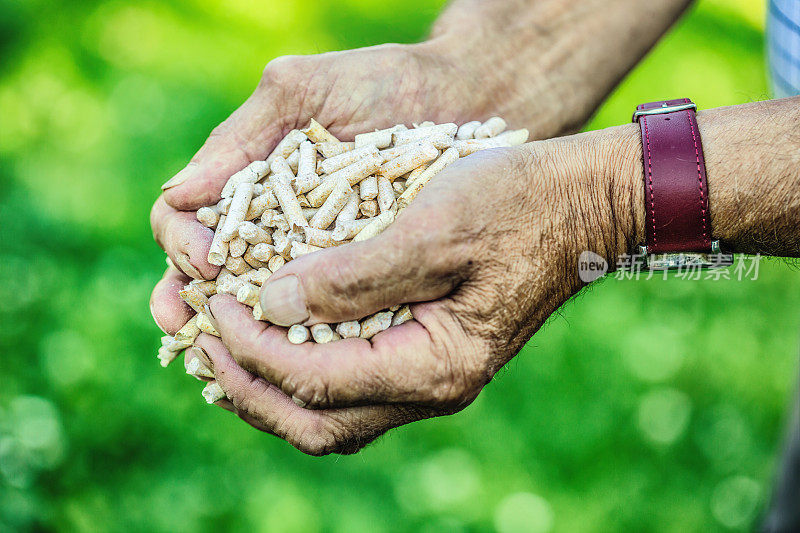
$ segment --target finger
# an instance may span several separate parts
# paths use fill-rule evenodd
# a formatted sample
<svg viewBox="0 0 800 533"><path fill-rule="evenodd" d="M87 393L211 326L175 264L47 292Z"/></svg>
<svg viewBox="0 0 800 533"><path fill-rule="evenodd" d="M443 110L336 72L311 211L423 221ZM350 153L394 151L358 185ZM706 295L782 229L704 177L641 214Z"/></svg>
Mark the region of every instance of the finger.
<svg viewBox="0 0 800 533"><path fill-rule="evenodd" d="M227 119L213 130L204 144L191 160L188 165L162 186L166 203L179 210L195 210L200 207L212 204L219 200L221 190L229 177L255 160L265 159L276 143L282 133L283 125L278 119L276 107L270 102L265 90L257 89L251 97Z"/></svg>
<svg viewBox="0 0 800 533"><path fill-rule="evenodd" d="M361 242L330 248L300 257L285 266L262 287L261 306L266 319L275 324L286 326L300 323L337 322L359 318L394 305L436 299L450 292L463 277L457 266L462 263L460 242L450 243L446 234L433 240L428 237L441 231L443 224L436 213L401 218L377 237Z"/></svg>
<svg viewBox="0 0 800 533"><path fill-rule="evenodd" d="M353 453L393 427L432 416L433 411L407 406L389 406L381 405L322 411L314 411L301 408L275 386L247 372L238 366L219 339L202 334L197 341L208 353L214 364L217 382L225 392L235 411L246 422L259 429L278 436L305 453L318 456L333 453Z"/></svg>
<svg viewBox="0 0 800 533"><path fill-rule="evenodd" d="M414 320L380 333L370 340L351 338L325 344L306 343L295 345L288 342L284 328L253 320L248 308L227 295L214 295L209 302L224 343L238 364L278 387L300 405L317 409L379 403L411 403L446 409L459 409L474 398L488 379L488 374L480 372L479 349L464 334L457 320L440 304L421 304L414 307Z"/></svg>
<svg viewBox="0 0 800 533"><path fill-rule="evenodd" d="M192 278L197 279L213 279L218 275L220 267L209 264L207 259L214 233L211 229L204 226L197 221L194 213L178 211L166 204L162 196L155 203L151 211L151 224L155 240L164 249L175 265Z"/></svg>
<svg viewBox="0 0 800 533"><path fill-rule="evenodd" d="M173 268L169 268L162 279L158 282L151 293L150 304L151 313L158 327L168 334L173 335L194 315L194 311L179 297L179 291L190 281L189 277Z"/></svg>

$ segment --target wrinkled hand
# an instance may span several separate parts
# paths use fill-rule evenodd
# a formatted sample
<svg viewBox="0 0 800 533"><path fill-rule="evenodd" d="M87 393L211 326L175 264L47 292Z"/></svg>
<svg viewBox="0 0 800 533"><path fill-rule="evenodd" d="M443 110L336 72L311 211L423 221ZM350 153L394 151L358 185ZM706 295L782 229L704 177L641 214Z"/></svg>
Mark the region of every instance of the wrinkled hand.
<svg viewBox="0 0 800 533"><path fill-rule="evenodd" d="M269 63L256 90L245 103L213 131L206 142L186 167L164 185L164 193L156 202L151 213L151 223L156 240L180 270L194 278L215 278L220 268L207 263L207 255L213 233L195 220L194 209L218 202L222 188L229 177L252 161L266 158L276 144L291 129L305 127L313 116L342 140L352 139L355 134L402 123L428 121L461 123L476 118L486 118L492 109L491 97L479 89L480 79L466 73L430 42L417 45L386 45L356 50L308 56L290 56L279 58ZM171 289L172 278L166 277L155 289L151 303L151 309L157 322L165 331L173 331L184 322L187 311Z"/></svg>
<svg viewBox="0 0 800 533"><path fill-rule="evenodd" d="M316 252L291 261L264 285L261 308L274 324L334 322L358 318L393 305L411 302L414 320L377 334L371 341L355 338L324 344L290 345L284 327L253 321L250 310L226 294L210 298L222 340L203 335L196 342L207 352L218 382L229 398L223 405L257 428L278 435L308 454L353 453L389 429L419 419L453 413L469 405L498 370L511 359L553 311L581 288L576 269L580 251L591 250L611 259L631 246L632 232L631 187L617 183L620 174L633 181L637 155L634 141L622 147L613 134L587 135L480 153L455 163L435 178L385 232L371 240Z"/></svg>

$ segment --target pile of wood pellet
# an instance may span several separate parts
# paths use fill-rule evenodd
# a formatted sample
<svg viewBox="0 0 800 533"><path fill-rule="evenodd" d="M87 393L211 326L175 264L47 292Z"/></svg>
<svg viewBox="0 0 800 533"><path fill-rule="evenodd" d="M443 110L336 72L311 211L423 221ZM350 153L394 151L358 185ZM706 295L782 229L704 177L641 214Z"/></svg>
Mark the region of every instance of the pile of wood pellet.
<svg viewBox="0 0 800 533"><path fill-rule="evenodd" d="M197 220L215 231L208 258L209 263L223 267L215 280L193 280L180 291L181 298L197 313L175 336L164 336L158 356L163 366L167 366L182 350L191 346L200 332L219 336L208 313L208 298L216 293L233 295L240 302L252 308L254 320L263 320L259 297L261 285L288 261L325 248L370 239L386 229L432 178L450 164L479 150L523 144L529 138L527 129L506 131L506 121L496 116L484 122L474 121L462 125L427 122L408 128L404 125L356 135L353 143L340 141L313 119L307 129L290 131L266 160L255 161L231 177L222 190L220 201L215 205L199 208ZM320 344L351 337L369 339L381 331L413 318L407 305L382 311L365 318L336 324L294 325L288 329L288 341L297 344L312 340ZM196 357L186 371L197 377L213 378L213 372ZM225 396L220 388L214 383L203 391L209 404Z"/></svg>

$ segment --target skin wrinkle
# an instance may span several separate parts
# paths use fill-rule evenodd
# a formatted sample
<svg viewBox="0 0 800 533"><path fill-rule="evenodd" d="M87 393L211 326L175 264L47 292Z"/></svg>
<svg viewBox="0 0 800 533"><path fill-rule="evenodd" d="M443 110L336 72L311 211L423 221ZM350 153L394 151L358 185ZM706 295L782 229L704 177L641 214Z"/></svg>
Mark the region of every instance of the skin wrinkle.
<svg viewBox="0 0 800 533"><path fill-rule="evenodd" d="M395 223L396 227L360 248L399 246L435 250L436 264L423 257L411 267L393 271L389 261L379 261L385 280L406 279L406 283L384 283L365 270L354 271L346 286L354 309L366 302L399 298L412 282L425 287L449 276L459 281L447 296L411 307L417 321L383 332L356 348L371 356L374 350L394 350L398 357L370 367L370 357L348 362L350 377L335 373L333 344L316 346L311 364L308 351L289 346L280 327L250 331L260 342L236 346L235 322L222 332L231 347L246 353L233 354L283 387L261 397L264 403L247 405L253 414L278 413L262 424L295 421L290 434L285 427L271 428L308 454L357 449L390 428L414 419L407 407L414 398L430 401L430 416L452 413L468 404L503 363L507 362L534 332L583 286L577 276L577 257L581 250L594 249L610 259L641 241L643 217L641 161L635 124L596 132L473 156L441 173ZM316 67L321 84L330 72L342 73L335 90L315 94L312 84L299 106L293 90L307 75L296 70L281 82L292 84L270 89L277 114L268 123L288 125L283 115L291 111L299 123L315 98L324 98L325 109L350 118L362 130L395 116L405 121L430 106L426 119L451 116L446 103L457 102L465 114L497 107L496 96L512 94L518 122L544 116L553 132L585 120L596 99L651 45L654 39L686 2L670 0L653 5L622 0L608 1L588 28L603 26L600 17L615 17L627 5L621 25L638 18L643 25L615 33L611 50L593 47L584 54L565 55L562 48L543 53L541 42L522 49L518 35L505 35L501 47L485 46L495 29L487 23L485 33L469 31L471 20L498 20L497 28L508 33L526 30L520 18L502 24L503 10L496 17L484 15L481 9L503 8L504 2L457 0L450 6L475 6L464 13L468 22L436 39L438 47L453 44L453 37L463 39L462 57L451 49L427 59L466 68L465 56L478 68L472 78L481 81L481 93L458 102L462 84L443 79L430 65L409 66L408 57L434 49L431 44L391 47L392 55L370 49L314 58L332 68ZM779 155L732 166L751 151L766 149L746 142L755 123L764 123L765 112L780 116L770 103L746 120L732 120L719 110L698 116L706 153L715 229L744 249L758 245L798 254L791 218L800 212L800 186L770 183L764 176L792 177L784 165L797 161L774 139L765 139ZM392 74L363 89L379 104L386 95L411 101L385 99L388 105L368 110L375 122L361 116L368 109L353 105L351 79L360 85L374 78L351 67L370 57ZM550 47L572 47L593 35L586 27L570 28L572 37L557 26L567 19L543 16L537 10L538 39L564 38ZM310 384L309 393L330 409L302 410L283 393ZM398 238L400 228L417 227L419 219L438 221L415 245ZM790 203L756 209L767 195L788 194ZM508 72L517 60L516 75L501 81L510 86L527 79L527 87L504 87L491 77ZM321 296L319 310L335 318L339 301ZM424 86L447 87L438 93L409 85L416 68ZM568 9L564 1L538 0L540 7ZM584 87L600 87L584 93L569 93L564 83ZM792 124L769 116L774 133ZM535 94L547 83L558 102L547 102L548 95ZM300 272L314 262L300 260L286 266ZM506 53L506 45L520 51L498 61L491 53ZM512 10L528 4L528 0L506 2ZM271 349L270 366L258 356ZM347 403L372 404L368 407L346 407ZM382 398L392 398L398 403L380 404ZM284 349L292 358L274 357ZM524 57L532 49L542 58ZM541 72L548 64L558 72ZM164 240L181 243L173 234ZM584 83L590 73L595 84ZM348 134L359 130L342 126ZM541 74L531 83L531 72ZM475 53L489 47L490 54ZM563 57L563 66L552 61Z"/></svg>

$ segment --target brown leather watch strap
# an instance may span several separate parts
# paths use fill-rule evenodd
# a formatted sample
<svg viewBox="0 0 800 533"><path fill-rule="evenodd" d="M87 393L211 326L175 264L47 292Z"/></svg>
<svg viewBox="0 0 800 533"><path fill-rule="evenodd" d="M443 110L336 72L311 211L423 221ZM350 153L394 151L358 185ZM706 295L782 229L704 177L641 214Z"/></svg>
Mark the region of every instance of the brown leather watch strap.
<svg viewBox="0 0 800 533"><path fill-rule="evenodd" d="M687 252L712 252L712 243L707 181L701 139L695 116L695 106L688 98L640 104L633 118L640 124L642 138L645 185L646 243L648 253Z"/></svg>

